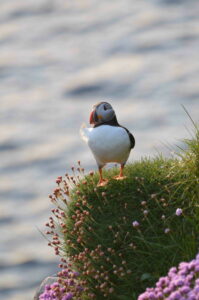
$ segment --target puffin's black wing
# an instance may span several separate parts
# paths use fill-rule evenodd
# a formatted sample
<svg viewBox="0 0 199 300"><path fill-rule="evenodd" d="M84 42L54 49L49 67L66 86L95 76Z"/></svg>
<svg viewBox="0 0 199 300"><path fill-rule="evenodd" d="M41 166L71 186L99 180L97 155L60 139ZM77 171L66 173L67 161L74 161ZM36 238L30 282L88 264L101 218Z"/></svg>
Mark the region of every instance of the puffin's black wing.
<svg viewBox="0 0 199 300"><path fill-rule="evenodd" d="M133 149L135 145L135 139L133 135L129 132L128 132L130 140L131 145L131 149Z"/></svg>
<svg viewBox="0 0 199 300"><path fill-rule="evenodd" d="M130 133L128 129L122 126L120 127L122 127L126 130L129 136L130 142L130 143L131 148L129 149L133 149L135 145L135 140L134 136Z"/></svg>

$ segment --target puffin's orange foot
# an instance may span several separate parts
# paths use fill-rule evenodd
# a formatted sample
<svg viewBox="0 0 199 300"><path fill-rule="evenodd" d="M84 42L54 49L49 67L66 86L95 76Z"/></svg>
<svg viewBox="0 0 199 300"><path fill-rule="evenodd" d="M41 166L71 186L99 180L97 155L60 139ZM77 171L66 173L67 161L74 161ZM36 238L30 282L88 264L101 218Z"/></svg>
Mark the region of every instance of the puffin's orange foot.
<svg viewBox="0 0 199 300"><path fill-rule="evenodd" d="M116 175L118 176L112 177L117 180L122 180L126 178L126 176Z"/></svg>
<svg viewBox="0 0 199 300"><path fill-rule="evenodd" d="M98 182L97 186L99 187L103 187L103 186L107 185L108 181L109 180L103 179L102 179Z"/></svg>

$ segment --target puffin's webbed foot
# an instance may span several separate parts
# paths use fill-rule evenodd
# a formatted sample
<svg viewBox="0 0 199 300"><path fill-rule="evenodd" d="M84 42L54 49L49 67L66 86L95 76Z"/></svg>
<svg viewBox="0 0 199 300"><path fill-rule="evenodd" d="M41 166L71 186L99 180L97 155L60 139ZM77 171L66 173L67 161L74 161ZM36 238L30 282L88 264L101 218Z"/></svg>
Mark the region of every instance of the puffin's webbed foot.
<svg viewBox="0 0 199 300"><path fill-rule="evenodd" d="M114 179L118 180L122 180L126 178L127 177L123 175L124 164L121 164L120 171L119 175L115 176Z"/></svg>
<svg viewBox="0 0 199 300"><path fill-rule="evenodd" d="M128 177L126 176L122 175L124 176L118 175L112 178L114 178L114 179L119 180L123 180Z"/></svg>
<svg viewBox="0 0 199 300"><path fill-rule="evenodd" d="M106 185L108 182L108 180L103 178L102 173L102 167L99 167L99 173L100 177L99 181L97 185L98 187L102 187Z"/></svg>
<svg viewBox="0 0 199 300"><path fill-rule="evenodd" d="M109 181L105 179L100 179L97 185L98 187L102 187L106 185L107 185L107 184Z"/></svg>

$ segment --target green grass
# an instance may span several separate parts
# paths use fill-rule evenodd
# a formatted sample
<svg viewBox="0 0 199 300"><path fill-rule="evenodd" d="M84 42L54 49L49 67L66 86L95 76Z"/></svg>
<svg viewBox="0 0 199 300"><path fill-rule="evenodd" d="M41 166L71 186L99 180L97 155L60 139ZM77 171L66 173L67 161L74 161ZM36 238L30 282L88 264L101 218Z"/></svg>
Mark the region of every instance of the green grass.
<svg viewBox="0 0 199 300"><path fill-rule="evenodd" d="M122 181L117 181L112 178L118 173L118 169L114 168L104 172L105 177L109 179L108 185L104 187L97 187L98 173L76 178L68 200L65 194L66 188L75 179L68 176L67 183L64 178L59 185L59 191L55 200L60 209L66 213L56 224L61 239L60 254L69 259L75 269L80 272L81 282L86 288L83 299L112 300L133 300L148 287L153 285L160 276L167 274L169 268L176 265L180 262L192 259L198 251L199 242L198 238L199 226L199 132L196 126L194 137L190 140L186 140L186 150L181 150L178 158L166 159L160 156L153 159L145 159L126 166L125 171L127 178ZM182 208L182 215L176 216L176 208ZM137 228L132 225L135 220L140 224ZM67 205L63 206L64 200L67 199Z"/></svg>

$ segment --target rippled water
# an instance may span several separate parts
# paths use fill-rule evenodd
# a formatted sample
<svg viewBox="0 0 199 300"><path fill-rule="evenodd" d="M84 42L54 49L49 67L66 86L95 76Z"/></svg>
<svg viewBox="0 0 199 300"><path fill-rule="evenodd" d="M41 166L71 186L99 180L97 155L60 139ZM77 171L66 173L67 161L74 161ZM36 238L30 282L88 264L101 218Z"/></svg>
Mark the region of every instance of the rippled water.
<svg viewBox="0 0 199 300"><path fill-rule="evenodd" d="M95 0L54 0L50 1L38 0L1 0L0 5L0 181L0 298L6 300L23 300L32 299L36 287L44 277L56 272L57 260L53 253L40 233L50 212L48 197L55 185L54 180L59 175L63 175L79 158L87 170L96 169L95 162L86 145L79 139L79 128L83 122L88 122L91 106L100 100L109 100L115 108L120 123L129 128L136 137L136 147L129 160L134 160L146 155L154 155L160 150L167 156L169 152L165 145L173 146L178 143L178 139L188 136L186 128L192 126L181 105L184 104L194 119L198 121L199 103L199 2L195 0L186 1L152 0L148 1L130 0L99 1Z"/></svg>

